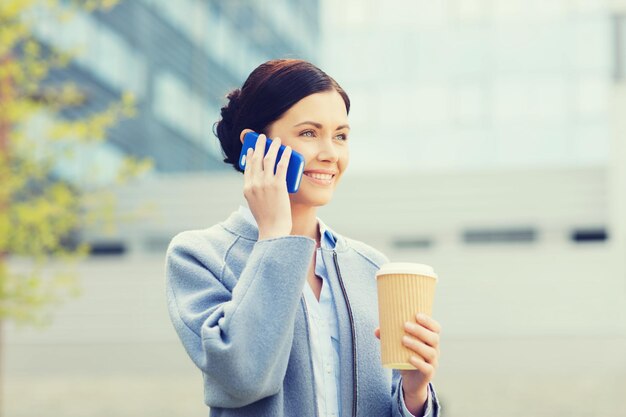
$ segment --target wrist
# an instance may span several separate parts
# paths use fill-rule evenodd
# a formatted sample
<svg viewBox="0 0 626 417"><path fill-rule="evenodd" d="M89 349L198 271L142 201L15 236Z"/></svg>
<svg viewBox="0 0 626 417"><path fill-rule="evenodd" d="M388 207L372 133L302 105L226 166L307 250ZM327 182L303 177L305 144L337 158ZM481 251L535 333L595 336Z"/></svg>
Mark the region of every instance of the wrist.
<svg viewBox="0 0 626 417"><path fill-rule="evenodd" d="M262 240L278 238L288 236L290 235L290 230L288 231L285 229L271 229L267 230L260 228L259 230L258 241Z"/></svg>
<svg viewBox="0 0 626 417"><path fill-rule="evenodd" d="M425 386L413 391L407 392L403 384L402 392L404 399L405 404L410 413L414 415L419 415L423 414L428 398L428 385Z"/></svg>
<svg viewBox="0 0 626 417"><path fill-rule="evenodd" d="M282 237L289 236L289 234L273 233L265 233L263 234L259 234L258 239L258 241L273 239L281 238Z"/></svg>

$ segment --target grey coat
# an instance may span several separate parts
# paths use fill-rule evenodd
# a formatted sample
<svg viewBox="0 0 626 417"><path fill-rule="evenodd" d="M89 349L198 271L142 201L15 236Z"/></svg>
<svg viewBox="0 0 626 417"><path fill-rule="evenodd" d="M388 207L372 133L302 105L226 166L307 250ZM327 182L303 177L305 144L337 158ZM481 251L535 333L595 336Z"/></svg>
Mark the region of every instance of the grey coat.
<svg viewBox="0 0 626 417"><path fill-rule="evenodd" d="M235 212L225 221L207 229L183 232L173 239L167 252L166 269L166 293L171 320L189 356L203 373L205 402L211 409L210 416L265 416L270 417L293 416L317 416L317 411L307 321L302 292L315 248L315 241L301 235L258 241L258 230L246 221L240 213ZM399 397L400 375L381 367L379 344L373 333L378 321L375 273L379 266L387 261L384 255L363 243L343 237L333 231L337 239L336 249L322 252L326 265L336 265L328 271L333 293L344 295L335 298L340 334L340 363L342 416L364 417L401 416ZM439 415L439 405L432 389L434 417Z"/></svg>

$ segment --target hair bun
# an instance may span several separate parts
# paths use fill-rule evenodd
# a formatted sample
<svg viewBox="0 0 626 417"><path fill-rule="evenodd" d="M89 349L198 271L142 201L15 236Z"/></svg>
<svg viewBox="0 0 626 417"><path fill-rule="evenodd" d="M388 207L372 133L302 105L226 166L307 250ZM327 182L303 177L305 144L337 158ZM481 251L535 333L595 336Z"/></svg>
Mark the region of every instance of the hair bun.
<svg viewBox="0 0 626 417"><path fill-rule="evenodd" d="M234 120L238 111L240 103L241 91L240 89L235 89L226 96L228 100L227 104L221 108L221 113L222 121L231 126L232 126Z"/></svg>
<svg viewBox="0 0 626 417"><path fill-rule="evenodd" d="M214 125L214 133L220 142L223 152L226 157L223 162L229 163L233 163L233 159L229 156L232 150L238 146L241 146L238 139L238 132L234 132L234 129L237 116L239 112L241 95L241 89L238 88L231 91L226 97L228 101L220 110L221 119Z"/></svg>

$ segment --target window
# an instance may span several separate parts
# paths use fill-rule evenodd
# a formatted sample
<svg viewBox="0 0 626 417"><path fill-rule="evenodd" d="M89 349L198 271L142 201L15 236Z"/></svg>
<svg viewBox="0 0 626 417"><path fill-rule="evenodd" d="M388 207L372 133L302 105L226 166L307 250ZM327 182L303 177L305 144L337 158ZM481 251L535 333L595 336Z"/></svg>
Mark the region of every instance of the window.
<svg viewBox="0 0 626 417"><path fill-rule="evenodd" d="M457 0L451 3L455 16L462 21L473 21L485 19L490 11L489 4L484 0Z"/></svg>
<svg viewBox="0 0 626 417"><path fill-rule="evenodd" d="M461 125L480 125L485 122L487 115L487 87L478 82L467 82L458 85L454 93L453 103L455 111L455 121Z"/></svg>
<svg viewBox="0 0 626 417"><path fill-rule="evenodd" d="M626 81L626 14L622 15L618 15L614 16L614 78L616 82L622 82Z"/></svg>
<svg viewBox="0 0 626 417"><path fill-rule="evenodd" d="M182 81L171 73L161 72L155 76L153 111L161 121L178 131L202 147L214 153L215 149L210 142L210 132L211 124L207 121L215 118L206 116L214 114L212 110L199 95L195 93Z"/></svg>
<svg viewBox="0 0 626 417"><path fill-rule="evenodd" d="M54 18L49 12L42 8L36 16L35 25L35 30L37 34L44 42L48 42L60 49L75 54L75 62L90 72L117 91L130 91L140 98L145 94L145 86L147 67L144 57L138 53L124 38L90 15L78 12L70 17L67 21L62 22Z"/></svg>
<svg viewBox="0 0 626 417"><path fill-rule="evenodd" d="M574 242L579 244L584 243L591 243L606 242L608 239L608 234L606 229L602 227L598 228L589 228L573 230L571 233L571 240Z"/></svg>
<svg viewBox="0 0 626 417"><path fill-rule="evenodd" d="M531 243L537 240L537 233L535 229L531 228L513 228L509 229L487 229L483 230L479 229L471 230L466 230L463 234L463 241L469 244L490 244L513 243Z"/></svg>
<svg viewBox="0 0 626 417"><path fill-rule="evenodd" d="M417 237L413 238L398 238L393 241L393 246L398 249L428 249L432 247L434 243L432 239L427 237Z"/></svg>

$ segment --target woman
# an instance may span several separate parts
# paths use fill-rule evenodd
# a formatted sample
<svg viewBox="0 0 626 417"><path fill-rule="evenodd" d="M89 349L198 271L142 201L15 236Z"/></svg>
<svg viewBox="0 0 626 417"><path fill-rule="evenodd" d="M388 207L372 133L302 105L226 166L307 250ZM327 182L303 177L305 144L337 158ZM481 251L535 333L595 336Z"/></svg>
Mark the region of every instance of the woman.
<svg viewBox="0 0 626 417"><path fill-rule="evenodd" d="M241 88L231 92L215 129L226 159L237 170L244 134L253 130L274 139L269 151L264 157L265 136L261 134L254 150L247 151L243 192L249 207L242 207L223 222L207 229L181 233L172 240L167 254L167 295L171 319L187 352L203 373L206 403L211 409L211 416L438 416L440 409L430 382L436 369L439 355L439 324L431 318L419 315L414 322L407 323L404 344L415 353L409 360L417 370L390 372L381 367L376 292L375 271L388 260L375 249L337 234L316 217L318 207L327 204L348 164L349 131L348 118L350 103L347 94L332 78L310 63L298 60L272 60L257 67ZM298 193L288 194L286 184L286 169L292 149L305 156L305 170ZM287 146L274 172L279 144Z"/></svg>

